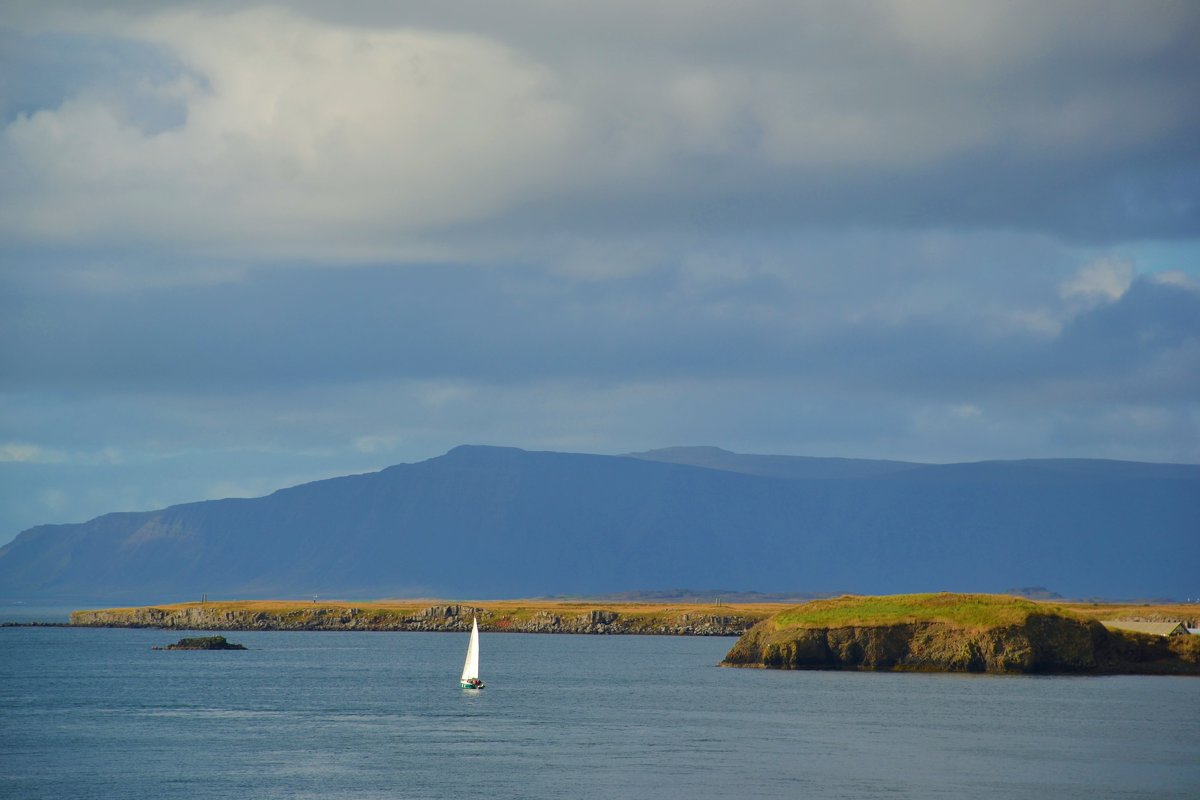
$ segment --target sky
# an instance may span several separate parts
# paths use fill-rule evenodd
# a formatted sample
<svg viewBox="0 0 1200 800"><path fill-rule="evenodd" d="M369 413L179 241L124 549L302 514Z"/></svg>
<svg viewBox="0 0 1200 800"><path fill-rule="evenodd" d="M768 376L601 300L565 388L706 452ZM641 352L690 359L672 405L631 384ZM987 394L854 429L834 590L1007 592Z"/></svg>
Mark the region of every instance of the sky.
<svg viewBox="0 0 1200 800"><path fill-rule="evenodd" d="M27 527L211 498L260 495L296 483L434 457L462 443L613 454L677 445L713 445L740 452L933 461L1069 457L1200 463L1200 6L1188 1L818 2L471 2L442 3L8 2L0 31L0 545Z"/></svg>

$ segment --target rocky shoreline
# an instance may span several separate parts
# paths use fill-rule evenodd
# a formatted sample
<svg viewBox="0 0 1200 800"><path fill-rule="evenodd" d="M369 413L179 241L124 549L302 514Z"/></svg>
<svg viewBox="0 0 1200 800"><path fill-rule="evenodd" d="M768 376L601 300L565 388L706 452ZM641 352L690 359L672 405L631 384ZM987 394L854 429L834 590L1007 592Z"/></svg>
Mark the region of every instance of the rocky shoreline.
<svg viewBox="0 0 1200 800"><path fill-rule="evenodd" d="M78 627L111 627L238 631L378 631L469 632L473 618L478 618L480 631L521 633L625 635L740 636L767 615L730 611L708 613L692 611L629 612L603 608L527 612L458 604L435 605L409 611L358 606L303 606L274 611L217 604L191 604L183 606L74 611L69 624Z"/></svg>

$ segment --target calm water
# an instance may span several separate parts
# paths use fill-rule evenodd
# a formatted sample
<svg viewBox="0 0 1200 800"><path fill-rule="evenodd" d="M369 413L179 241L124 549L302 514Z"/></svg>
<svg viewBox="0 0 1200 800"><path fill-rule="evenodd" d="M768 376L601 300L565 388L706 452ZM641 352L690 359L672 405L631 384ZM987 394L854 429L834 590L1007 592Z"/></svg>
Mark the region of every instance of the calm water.
<svg viewBox="0 0 1200 800"><path fill-rule="evenodd" d="M231 633L249 652L160 652L148 648L176 640L182 633L142 630L0 629L0 797L9 798L591 798L1000 798L1200 798L1200 678L1015 678L839 673L787 673L713 668L732 639L509 635L482 635L483 692L463 692L456 683L467 641L466 634L372 633Z"/></svg>

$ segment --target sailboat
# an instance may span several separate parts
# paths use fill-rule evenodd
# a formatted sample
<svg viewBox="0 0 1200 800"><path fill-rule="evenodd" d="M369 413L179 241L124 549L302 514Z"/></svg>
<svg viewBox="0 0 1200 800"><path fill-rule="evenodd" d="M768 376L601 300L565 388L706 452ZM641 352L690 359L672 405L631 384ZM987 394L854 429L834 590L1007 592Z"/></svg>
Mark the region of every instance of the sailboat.
<svg viewBox="0 0 1200 800"><path fill-rule="evenodd" d="M479 636L477 620L474 616L468 649L460 682L460 687L464 689L482 689L485 685L479 678Z"/></svg>

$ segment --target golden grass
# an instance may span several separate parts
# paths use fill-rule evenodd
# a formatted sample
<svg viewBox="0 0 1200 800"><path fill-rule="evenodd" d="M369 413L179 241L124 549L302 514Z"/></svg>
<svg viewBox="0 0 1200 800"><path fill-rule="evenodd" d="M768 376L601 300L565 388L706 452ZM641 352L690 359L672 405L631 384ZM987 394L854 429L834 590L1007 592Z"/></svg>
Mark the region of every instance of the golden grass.
<svg viewBox="0 0 1200 800"><path fill-rule="evenodd" d="M612 610L624 616L661 616L731 614L765 618L778 614L776 624L801 627L864 626L926 621L940 621L967 627L985 627L1022 622L1030 613L1053 613L1097 619L1134 618L1200 620L1200 604L1157 604L1041 602L1003 595L941 593L881 596L849 596L817 600L798 605L787 603L690 603L600 602L581 600L512 599L500 600L452 600L433 598L415 598L372 600L228 600L143 606L170 612L202 607L210 611L228 610L276 615L344 612L354 607L360 613L384 616L412 616L432 606L455 604L484 608L489 614L515 620L542 614L566 616L597 610ZM138 610L134 607L106 609L115 612Z"/></svg>
<svg viewBox="0 0 1200 800"><path fill-rule="evenodd" d="M1100 620L1141 618L1148 619L1192 621L1200 620L1200 603L1173 603L1167 604L1145 603L1140 604L1120 603L1064 603L1060 605L1073 612L1089 618Z"/></svg>
<svg viewBox="0 0 1200 800"><path fill-rule="evenodd" d="M1061 607L1019 598L1000 595L942 593L881 596L850 596L810 602L786 611L775 618L777 625L791 627L863 627L922 622L941 622L963 627L980 628L1021 623L1033 613L1060 613Z"/></svg>
<svg viewBox="0 0 1200 800"><path fill-rule="evenodd" d="M1200 604L1135 604L1069 603L1058 601L1037 601L1005 595L940 593L881 596L850 596L812 601L784 611L772 620L780 627L862 627L921 622L940 622L966 628L988 628L1022 623L1032 614L1053 614L1074 618L1111 619L1134 617L1184 619L1196 619L1200 612Z"/></svg>

